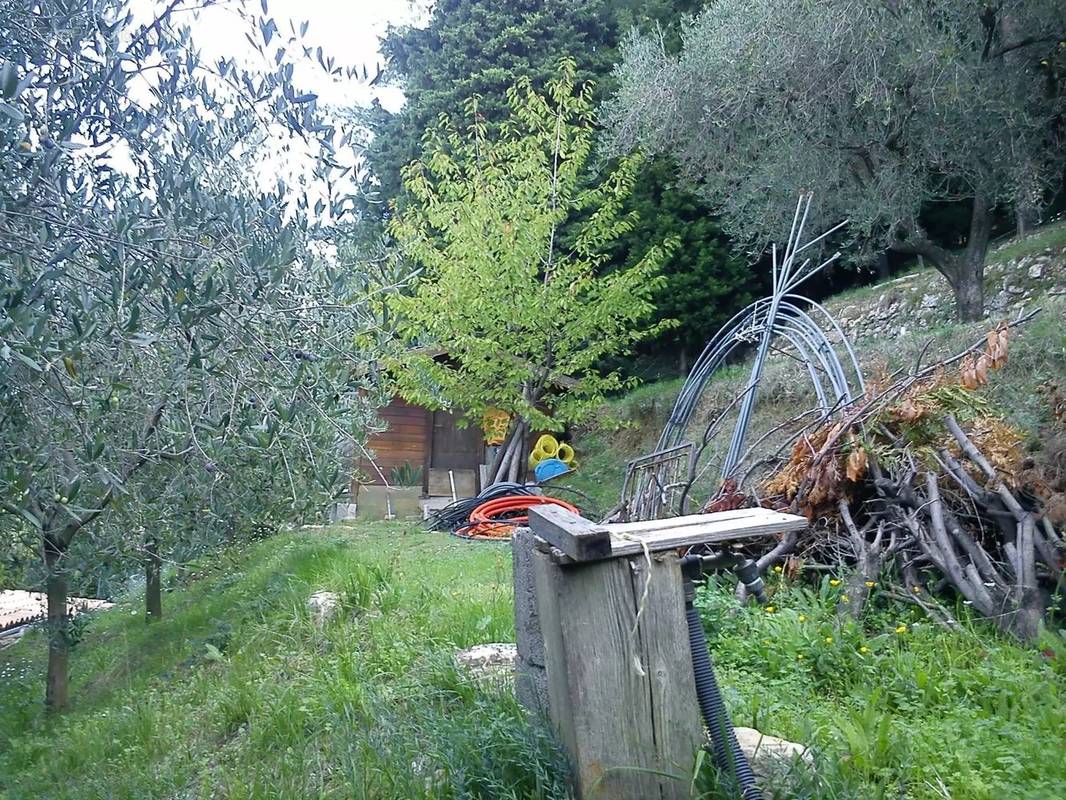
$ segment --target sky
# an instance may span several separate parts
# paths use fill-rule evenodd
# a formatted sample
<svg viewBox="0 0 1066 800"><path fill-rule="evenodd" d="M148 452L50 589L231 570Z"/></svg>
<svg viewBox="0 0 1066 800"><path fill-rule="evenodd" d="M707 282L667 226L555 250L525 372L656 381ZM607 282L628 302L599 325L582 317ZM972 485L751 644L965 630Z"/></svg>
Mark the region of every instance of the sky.
<svg viewBox="0 0 1066 800"><path fill-rule="evenodd" d="M325 54L333 56L338 64L365 67L372 76L382 59L377 45L388 25L409 24L425 18L426 0L268 0L269 15L275 19L281 36L287 37L305 21L309 23L303 42L313 49L321 46ZM213 61L221 56L234 57L250 66L255 66L253 52L243 36L248 24L238 16L236 1L199 11L195 20L189 22L194 39L205 57ZM397 110L403 103L402 93L397 87L371 86L357 81L333 79L313 62L295 64L294 83L319 95L320 104L340 106L367 105L376 97L388 110ZM259 1L249 2L249 10L261 15Z"/></svg>
<svg viewBox="0 0 1066 800"><path fill-rule="evenodd" d="M287 47L288 60L294 67L293 83L298 91L316 93L320 108L366 106L376 99L388 110L395 111L403 106L403 93L398 87L330 75L313 59L303 58L303 47L314 49L321 47L325 56L332 56L339 67L352 66L373 76L383 61L379 48L379 39L390 25L412 24L427 19L431 0L267 0L267 15L275 20L279 32L271 42L270 51L298 34L304 21L308 23L307 31L299 38L300 46ZM240 15L262 16L261 0L223 0L216 4L189 13L189 18L175 20L188 25L204 62L213 63L223 57L232 58L245 69L272 68L244 37L252 22ZM305 181L310 172L309 156L300 152L300 142L281 131L278 143L257 162L255 173L261 189L272 189L278 177L284 177L290 186L302 184L308 195L322 197L323 186ZM340 161L360 161L356 152L346 148L336 151ZM160 0L141 0L146 11L157 10ZM280 147L281 140L288 141L289 148Z"/></svg>

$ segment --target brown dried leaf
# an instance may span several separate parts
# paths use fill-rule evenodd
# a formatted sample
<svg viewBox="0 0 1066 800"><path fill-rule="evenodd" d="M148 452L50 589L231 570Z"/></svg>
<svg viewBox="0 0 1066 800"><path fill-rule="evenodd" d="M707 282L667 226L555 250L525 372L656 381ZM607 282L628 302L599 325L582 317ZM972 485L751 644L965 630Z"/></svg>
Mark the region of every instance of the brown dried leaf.
<svg viewBox="0 0 1066 800"><path fill-rule="evenodd" d="M962 386L969 390L975 390L980 384L977 374L975 362L972 357L968 357L963 360L960 370L960 381Z"/></svg>
<svg viewBox="0 0 1066 800"><path fill-rule="evenodd" d="M868 464L868 456L866 450L856 442L847 460L846 467L847 478L851 481L858 482L865 476Z"/></svg>
<svg viewBox="0 0 1066 800"><path fill-rule="evenodd" d="M903 422L912 423L923 417L924 410L919 406L910 398L905 398L900 404L893 409L894 416Z"/></svg>

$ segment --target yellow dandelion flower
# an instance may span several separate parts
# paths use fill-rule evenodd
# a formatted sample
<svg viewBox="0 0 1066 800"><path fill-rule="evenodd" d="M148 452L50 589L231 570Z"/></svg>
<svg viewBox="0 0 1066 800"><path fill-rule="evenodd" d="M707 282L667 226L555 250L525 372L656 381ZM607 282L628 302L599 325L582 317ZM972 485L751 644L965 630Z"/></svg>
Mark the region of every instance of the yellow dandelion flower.
<svg viewBox="0 0 1066 800"><path fill-rule="evenodd" d="M866 581L864 585L868 588L873 588L876 586L876 582L872 581Z"/></svg>
<svg viewBox="0 0 1066 800"><path fill-rule="evenodd" d="M804 655L802 654L798 654L797 656L797 660L802 660L804 659Z"/></svg>
<svg viewBox="0 0 1066 800"><path fill-rule="evenodd" d="M826 644L832 644L833 642L833 637L831 636L827 636L824 640Z"/></svg>
<svg viewBox="0 0 1066 800"><path fill-rule="evenodd" d="M845 604L849 603L849 596L846 594L842 594L840 600L841 598L841 602Z"/></svg>
<svg viewBox="0 0 1066 800"><path fill-rule="evenodd" d="M901 624L895 629L895 633L900 634L906 633L908 629L905 624Z"/></svg>
<svg viewBox="0 0 1066 800"><path fill-rule="evenodd" d="M835 587L840 585L841 581L838 579L831 579L829 582L830 586Z"/></svg>
<svg viewBox="0 0 1066 800"><path fill-rule="evenodd" d="M771 605L767 605L764 609L766 613L774 613L775 609L775 607Z"/></svg>
<svg viewBox="0 0 1066 800"><path fill-rule="evenodd" d="M798 621L802 623L807 621L807 619L806 615L800 614L798 618Z"/></svg>
<svg viewBox="0 0 1066 800"><path fill-rule="evenodd" d="M782 574L783 572L783 568L779 565L775 566L774 565L773 572L776 574Z"/></svg>
<svg viewBox="0 0 1066 800"><path fill-rule="evenodd" d="M861 646L858 651L862 654L866 654L869 652L869 648L865 646Z"/></svg>
<svg viewBox="0 0 1066 800"><path fill-rule="evenodd" d="M922 588L918 585L914 585L911 590L915 593L920 593Z"/></svg>

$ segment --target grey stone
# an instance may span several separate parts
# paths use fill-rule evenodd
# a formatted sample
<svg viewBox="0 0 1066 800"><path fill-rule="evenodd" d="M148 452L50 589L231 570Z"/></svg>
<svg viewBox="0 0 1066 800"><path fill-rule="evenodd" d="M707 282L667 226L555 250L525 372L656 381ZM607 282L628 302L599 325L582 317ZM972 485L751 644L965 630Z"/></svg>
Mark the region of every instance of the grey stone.
<svg viewBox="0 0 1066 800"><path fill-rule="evenodd" d="M1039 279L1043 276L1044 268L1043 263L1038 262L1029 267L1028 274L1029 278L1034 279Z"/></svg>
<svg viewBox="0 0 1066 800"><path fill-rule="evenodd" d="M939 296L931 293L928 293L923 295L921 302L921 307L928 309L935 309L940 302Z"/></svg>
<svg viewBox="0 0 1066 800"><path fill-rule="evenodd" d="M776 737L763 734L756 729L741 727L735 727L734 731L739 745L760 782L766 785L779 780L798 765L809 766L813 764L813 757L808 747Z"/></svg>
<svg viewBox="0 0 1066 800"><path fill-rule="evenodd" d="M514 674L517 657L517 646L512 643L486 643L471 647L456 653L455 660L458 666L466 670L476 679L510 681Z"/></svg>
<svg viewBox="0 0 1066 800"><path fill-rule="evenodd" d="M332 522L348 521L356 519L357 515L357 503L337 503L333 506L330 516Z"/></svg>
<svg viewBox="0 0 1066 800"><path fill-rule="evenodd" d="M330 591L317 591L309 597L307 603L311 618L316 627L322 627L337 615L340 606L339 595Z"/></svg>

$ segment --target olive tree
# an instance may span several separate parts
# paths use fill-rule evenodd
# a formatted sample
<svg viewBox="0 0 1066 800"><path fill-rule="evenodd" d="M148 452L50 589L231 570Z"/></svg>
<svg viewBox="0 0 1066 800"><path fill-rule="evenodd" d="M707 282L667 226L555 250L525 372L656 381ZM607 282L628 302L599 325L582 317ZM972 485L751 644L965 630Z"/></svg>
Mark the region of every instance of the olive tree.
<svg viewBox="0 0 1066 800"><path fill-rule="evenodd" d="M671 58L654 38L634 37L625 45L618 73L620 88L605 112L617 143L673 154L718 210L730 234L741 241L786 236L797 191L812 190L818 195L816 229L848 217L851 235L870 249L875 245L926 257L953 288L959 318L974 319L983 315L983 272L996 207L1029 208L1052 192L1066 165L1063 131L1066 20L1059 0L1006 0L997 3L947 0L910 4L884 0L717 0L686 29L680 54ZM921 225L921 212L937 201L965 201L971 210L963 243L933 239Z"/></svg>
<svg viewBox="0 0 1066 800"><path fill-rule="evenodd" d="M363 329L373 325L352 268L338 263L315 229L315 219L342 216L350 201L330 188L342 186L344 137L324 120L313 95L295 90L286 51L299 34L282 41L273 20L256 12L248 37L278 66L270 72L244 72L231 60L203 64L177 14L204 6L202 0L171 0L140 25L124 1L0 0L0 451L0 514L4 530L31 540L43 559L49 623L48 706L58 710L68 703L68 580L73 544L87 558L122 546L105 533L121 521L141 518L148 529L144 549L152 559L169 520L201 515L198 531L205 532L217 512L276 520L282 497L292 518L319 504L345 482L337 455L366 422L367 361L351 345ZM314 168L301 184L260 188L263 162L283 165L287 152L299 152Z"/></svg>

